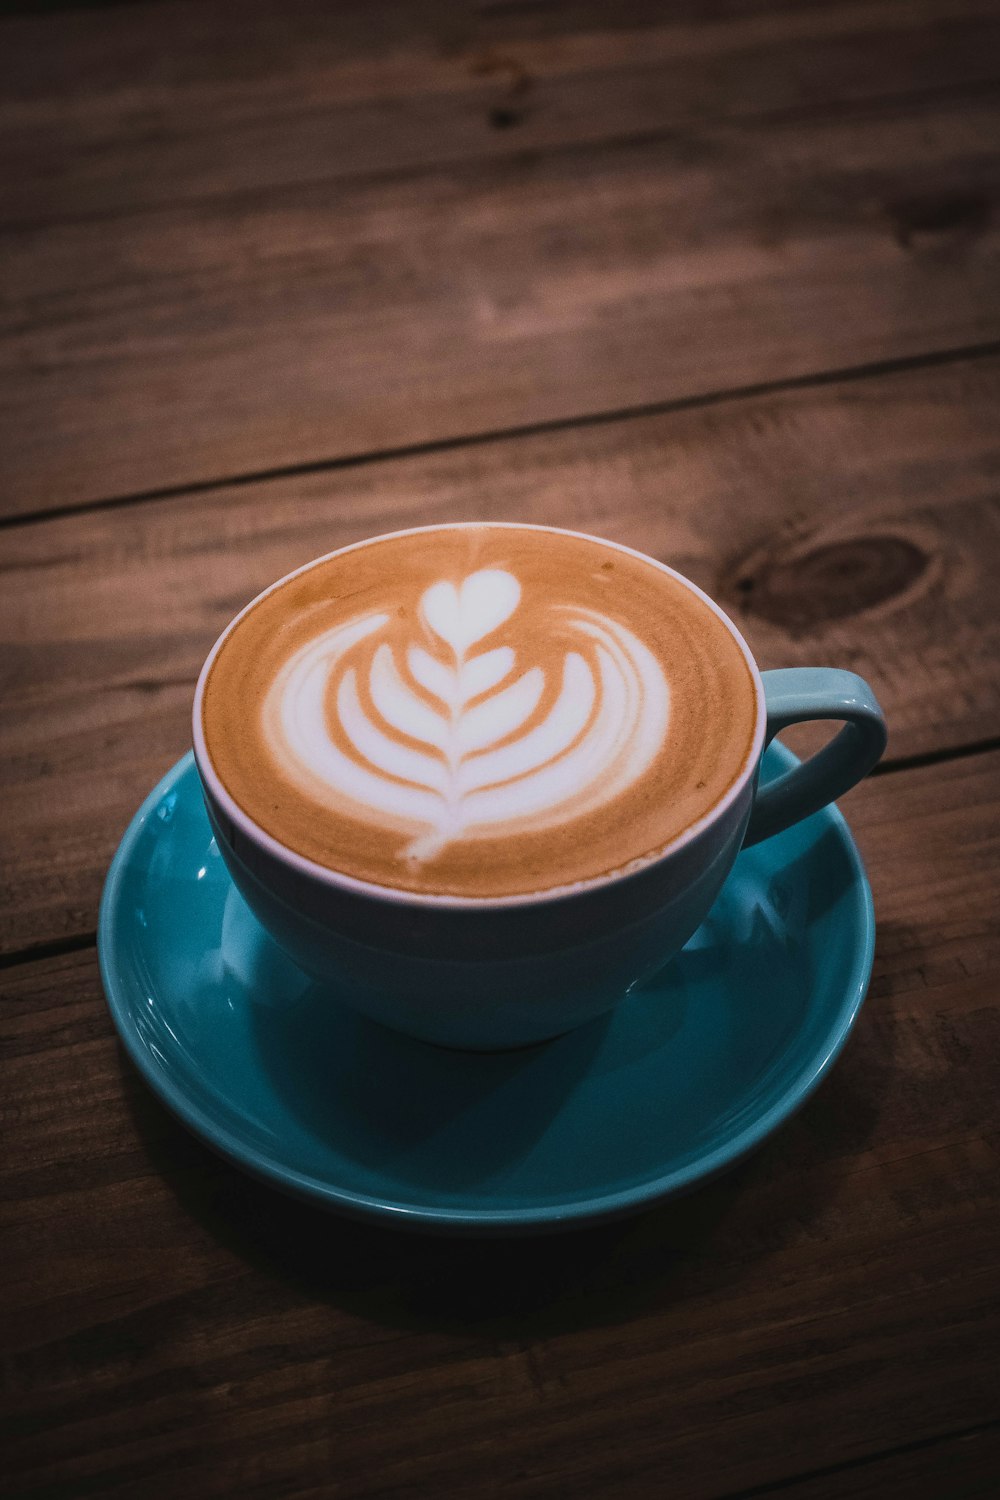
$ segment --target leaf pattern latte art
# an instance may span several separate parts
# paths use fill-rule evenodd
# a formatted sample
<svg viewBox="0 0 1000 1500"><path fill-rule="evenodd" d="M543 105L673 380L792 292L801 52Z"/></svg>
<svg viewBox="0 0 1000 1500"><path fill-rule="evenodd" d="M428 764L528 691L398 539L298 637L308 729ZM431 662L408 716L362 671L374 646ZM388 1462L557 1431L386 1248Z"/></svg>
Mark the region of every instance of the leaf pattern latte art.
<svg viewBox="0 0 1000 1500"><path fill-rule="evenodd" d="M556 654L519 669L517 649L502 634L521 602L521 585L511 572L494 568L474 572L458 583L442 580L424 590L418 608L422 639L390 642L392 615L368 613L324 631L294 653L280 670L263 705L265 736L280 767L310 799L402 831L401 858L427 862L457 838L539 829L591 811L620 794L645 771L664 744L669 718L669 689L662 670L649 649L621 623L591 609L555 604L549 606Z"/></svg>

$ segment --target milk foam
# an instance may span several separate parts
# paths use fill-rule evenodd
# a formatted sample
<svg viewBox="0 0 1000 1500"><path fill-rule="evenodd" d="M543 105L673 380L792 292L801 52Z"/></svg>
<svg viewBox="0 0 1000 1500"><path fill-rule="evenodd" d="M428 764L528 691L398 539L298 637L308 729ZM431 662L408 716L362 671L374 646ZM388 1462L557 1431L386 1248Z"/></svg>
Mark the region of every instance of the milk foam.
<svg viewBox="0 0 1000 1500"><path fill-rule="evenodd" d="M400 858L412 863L428 862L455 840L537 830L600 809L638 781L665 744L670 720L670 690L662 668L649 648L619 621L589 607L548 604L553 641L570 642L555 666L534 640L518 641L515 616L522 598L522 585L511 570L484 567L459 582L435 581L420 596L417 614L434 649L415 639L398 649L384 639L392 615L370 612L323 631L295 651L279 670L263 702L262 725L271 756L307 798L405 834ZM474 650L507 625L509 639ZM528 657L543 654L547 666Z"/></svg>

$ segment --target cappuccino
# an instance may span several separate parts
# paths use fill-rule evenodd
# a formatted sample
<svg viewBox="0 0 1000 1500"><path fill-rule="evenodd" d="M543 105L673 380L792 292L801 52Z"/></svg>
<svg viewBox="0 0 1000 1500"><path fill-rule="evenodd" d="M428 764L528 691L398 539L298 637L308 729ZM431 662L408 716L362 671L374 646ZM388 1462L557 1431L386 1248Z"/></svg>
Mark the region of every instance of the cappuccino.
<svg viewBox="0 0 1000 1500"><path fill-rule="evenodd" d="M282 580L252 603L222 637L204 678L200 720L210 763L230 798L268 835L301 856L355 880L423 895L494 898L533 894L606 877L648 861L709 813L746 770L760 711L753 669L738 634L699 592L656 562L616 545L569 532L517 524L470 523L419 529L374 539L323 558Z"/></svg>

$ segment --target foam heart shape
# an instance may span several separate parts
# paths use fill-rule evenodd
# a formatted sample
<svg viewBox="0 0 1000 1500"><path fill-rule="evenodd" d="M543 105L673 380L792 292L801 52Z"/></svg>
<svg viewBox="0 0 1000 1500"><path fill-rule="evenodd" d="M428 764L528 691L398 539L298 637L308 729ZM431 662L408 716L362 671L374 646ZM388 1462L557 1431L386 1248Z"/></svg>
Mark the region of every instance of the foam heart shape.
<svg viewBox="0 0 1000 1500"><path fill-rule="evenodd" d="M421 609L425 620L432 630L460 656L474 643L488 635L512 615L518 604L521 590L516 578L504 570L484 569L466 577L458 588L449 581L441 581L428 588L421 599Z"/></svg>

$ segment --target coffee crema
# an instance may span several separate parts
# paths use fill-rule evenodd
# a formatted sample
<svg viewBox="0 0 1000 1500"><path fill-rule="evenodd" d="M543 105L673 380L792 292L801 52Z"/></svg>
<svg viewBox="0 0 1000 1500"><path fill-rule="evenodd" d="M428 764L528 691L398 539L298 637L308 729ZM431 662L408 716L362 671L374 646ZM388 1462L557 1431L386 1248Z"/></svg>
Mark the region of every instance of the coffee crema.
<svg viewBox="0 0 1000 1500"><path fill-rule="evenodd" d="M474 523L412 530L364 542L309 565L260 596L225 634L207 671L200 713L210 764L233 800L263 830L291 850L329 869L369 883L416 893L482 898L525 895L607 876L645 861L709 812L744 770L756 735L757 701L751 669L735 633L694 590L649 559L594 538L528 525Z"/></svg>

